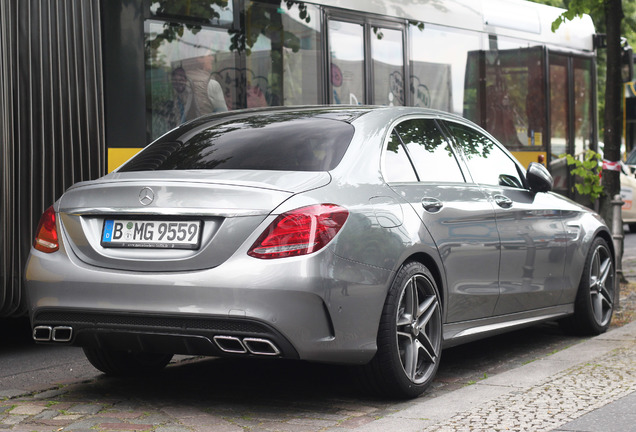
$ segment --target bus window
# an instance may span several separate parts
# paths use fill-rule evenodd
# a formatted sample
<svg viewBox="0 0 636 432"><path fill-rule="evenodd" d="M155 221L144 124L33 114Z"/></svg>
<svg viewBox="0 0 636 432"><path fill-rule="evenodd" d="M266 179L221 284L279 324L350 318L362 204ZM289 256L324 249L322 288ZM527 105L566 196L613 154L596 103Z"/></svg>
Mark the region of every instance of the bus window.
<svg viewBox="0 0 636 432"><path fill-rule="evenodd" d="M262 3L254 1L248 3L246 14L246 68L241 71L246 81L246 105L249 109L253 107L308 104L315 104L319 102L319 60L321 46L320 15L318 8L309 4L293 3Z"/></svg>
<svg viewBox="0 0 636 432"><path fill-rule="evenodd" d="M151 20L146 20L145 25L145 51L147 130L148 141L153 140L167 131L186 121L208 113L226 111L236 106L236 85L235 54L230 51L230 37L225 29L203 28L196 26Z"/></svg>
<svg viewBox="0 0 636 432"><path fill-rule="evenodd" d="M373 104L392 106L395 105L405 105L404 82L403 38L402 31L398 30L373 27L371 38L371 51L373 63L374 99Z"/></svg>
<svg viewBox="0 0 636 432"><path fill-rule="evenodd" d="M574 70L574 105L575 115L574 134L574 155L584 154L587 150L591 149L593 138L592 134L594 133L592 125L594 120L592 105L592 61L588 58L580 58L576 57L573 62Z"/></svg>
<svg viewBox="0 0 636 432"><path fill-rule="evenodd" d="M543 139L545 120L545 91L543 61L543 48L509 48L505 45L515 46L514 42L506 44L499 40L499 49L491 50L486 53L486 129L491 133L510 150L531 150L542 151L544 147Z"/></svg>
<svg viewBox="0 0 636 432"><path fill-rule="evenodd" d="M530 47L525 43L490 35L488 40L491 48L487 51L471 52L468 57L466 87L466 98L464 102L464 116L481 125L510 150L524 166L545 159L547 146L546 132L547 124L546 81L545 74L544 47L538 46Z"/></svg>
<svg viewBox="0 0 636 432"><path fill-rule="evenodd" d="M568 182L568 169L565 157L559 157L569 151L569 126L568 115L569 111L568 82L568 61L567 57L559 55L551 54L549 58L550 100L550 127L551 131L550 142L551 146L550 159L550 168L554 181L554 185L553 190L564 195L568 195L569 191Z"/></svg>
<svg viewBox="0 0 636 432"><path fill-rule="evenodd" d="M437 109L461 115L465 101L475 99L475 93L464 94L465 75L468 71L467 66L468 52L480 50L480 37L479 33L426 24L423 30L416 25L411 24L409 28L411 69L410 74L410 85L412 105Z"/></svg>
<svg viewBox="0 0 636 432"><path fill-rule="evenodd" d="M364 31L363 25L339 21L330 20L328 24L330 54L331 74L330 80L331 86L330 102L334 104L364 104L366 100L364 88L365 83L364 58Z"/></svg>

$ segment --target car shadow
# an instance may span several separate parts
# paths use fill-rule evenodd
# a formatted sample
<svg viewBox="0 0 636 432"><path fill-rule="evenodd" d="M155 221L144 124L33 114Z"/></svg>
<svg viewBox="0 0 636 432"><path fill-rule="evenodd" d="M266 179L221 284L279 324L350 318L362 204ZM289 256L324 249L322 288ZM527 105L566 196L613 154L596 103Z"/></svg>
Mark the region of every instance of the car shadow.
<svg viewBox="0 0 636 432"><path fill-rule="evenodd" d="M269 409L274 405L283 410L288 407L293 413L305 406L331 406L329 401L354 401L379 407L395 402L374 394L362 383L358 368L289 360L245 358L184 357L172 363L164 370L154 375L116 378L102 375L96 379L67 387L73 398L98 399L104 395L116 400L136 400L156 406L171 405L195 406L200 404L222 410ZM437 376L431 388L420 397L434 397L544 357L579 342L584 338L567 336L554 324L544 324L444 350Z"/></svg>

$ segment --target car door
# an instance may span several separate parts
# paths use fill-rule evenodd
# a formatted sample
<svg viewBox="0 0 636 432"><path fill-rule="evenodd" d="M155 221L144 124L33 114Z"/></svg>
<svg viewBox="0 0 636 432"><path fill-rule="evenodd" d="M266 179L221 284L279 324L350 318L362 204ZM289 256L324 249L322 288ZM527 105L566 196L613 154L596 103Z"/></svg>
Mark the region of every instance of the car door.
<svg viewBox="0 0 636 432"><path fill-rule="evenodd" d="M491 317L499 295L498 279L499 263L499 241L494 210L479 186L466 182L454 151L434 119L416 117L406 119L395 125L386 146L384 156L384 175L388 184L411 205L434 240L442 257L446 278L447 294L446 323Z"/></svg>
<svg viewBox="0 0 636 432"><path fill-rule="evenodd" d="M446 125L460 146L473 180L481 186L491 203L496 215L497 227L501 241L501 253L499 279L501 293L493 315L501 315L552 306L559 303L564 285L564 273L566 250L565 231L561 212L555 209L554 197L547 193L535 193L526 188L521 166L495 141L480 131L467 125L448 121Z"/></svg>

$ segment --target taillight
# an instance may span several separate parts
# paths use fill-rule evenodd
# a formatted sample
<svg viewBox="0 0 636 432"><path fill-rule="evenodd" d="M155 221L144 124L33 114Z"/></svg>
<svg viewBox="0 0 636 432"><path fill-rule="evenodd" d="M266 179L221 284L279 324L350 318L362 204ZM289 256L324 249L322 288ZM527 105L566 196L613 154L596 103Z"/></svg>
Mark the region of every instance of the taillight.
<svg viewBox="0 0 636 432"><path fill-rule="evenodd" d="M347 210L334 204L322 204L300 208L283 214L277 217L261 235L250 249L247 255L262 259L270 259L304 255L318 251L329 243L341 229L347 219L349 214Z"/></svg>
<svg viewBox="0 0 636 432"><path fill-rule="evenodd" d="M40 220L36 233L35 241L33 245L35 249L44 252L49 253L57 251L59 248L58 238L56 226L56 218L53 206L50 206L43 214Z"/></svg>

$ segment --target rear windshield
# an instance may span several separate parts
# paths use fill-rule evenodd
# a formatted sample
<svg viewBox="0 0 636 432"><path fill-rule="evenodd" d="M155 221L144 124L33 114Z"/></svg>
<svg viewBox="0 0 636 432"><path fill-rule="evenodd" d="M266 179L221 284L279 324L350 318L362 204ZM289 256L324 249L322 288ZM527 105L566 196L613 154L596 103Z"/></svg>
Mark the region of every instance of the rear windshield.
<svg viewBox="0 0 636 432"><path fill-rule="evenodd" d="M342 158L354 133L353 125L340 121L322 118L296 118L283 120L266 117L255 117L216 125L199 133L184 143L159 141L147 147L119 170L119 172L165 170L216 169L302 171L329 171L336 167Z"/></svg>

